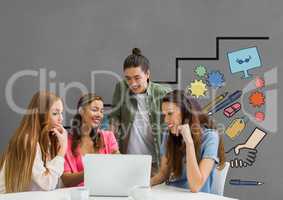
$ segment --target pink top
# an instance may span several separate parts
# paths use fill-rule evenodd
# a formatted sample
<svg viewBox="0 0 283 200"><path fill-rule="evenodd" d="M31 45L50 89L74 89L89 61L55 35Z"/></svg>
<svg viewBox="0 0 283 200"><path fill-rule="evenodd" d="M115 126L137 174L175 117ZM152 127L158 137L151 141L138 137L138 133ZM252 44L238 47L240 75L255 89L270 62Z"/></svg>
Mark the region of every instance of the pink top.
<svg viewBox="0 0 283 200"><path fill-rule="evenodd" d="M83 171L84 169L82 158L81 150L79 145L78 144L77 151L78 156L74 156L71 149L72 143L72 137L70 134L68 137L68 144L67 151L65 155L64 170L64 172L75 173ZM103 138L104 146L103 148L99 149L99 154L110 154L118 150L118 145L115 137L113 133L113 132L110 131L100 130L99 133L102 137ZM81 182L78 186L83 186L85 182Z"/></svg>

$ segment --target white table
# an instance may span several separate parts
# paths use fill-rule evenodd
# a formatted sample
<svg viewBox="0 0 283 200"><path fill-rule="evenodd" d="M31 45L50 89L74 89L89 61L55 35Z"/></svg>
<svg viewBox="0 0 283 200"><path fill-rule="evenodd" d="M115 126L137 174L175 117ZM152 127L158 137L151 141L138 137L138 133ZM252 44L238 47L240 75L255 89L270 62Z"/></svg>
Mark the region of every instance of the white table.
<svg viewBox="0 0 283 200"><path fill-rule="evenodd" d="M164 185L160 185L152 188L151 192L152 198L151 200L207 200L236 200L234 199L225 197L206 193L192 193L187 190L168 186ZM19 193L15 193L0 195L0 200L52 200L70 200L70 190L75 188L66 188L48 192L31 192ZM130 200L130 197L90 197L89 200Z"/></svg>
<svg viewBox="0 0 283 200"><path fill-rule="evenodd" d="M187 190L169 186L162 184L164 185L159 185L152 188L152 199L150 200L237 200L235 199L221 196L205 193L192 193ZM90 197L90 199L88 200L129 200L132 198L128 197Z"/></svg>

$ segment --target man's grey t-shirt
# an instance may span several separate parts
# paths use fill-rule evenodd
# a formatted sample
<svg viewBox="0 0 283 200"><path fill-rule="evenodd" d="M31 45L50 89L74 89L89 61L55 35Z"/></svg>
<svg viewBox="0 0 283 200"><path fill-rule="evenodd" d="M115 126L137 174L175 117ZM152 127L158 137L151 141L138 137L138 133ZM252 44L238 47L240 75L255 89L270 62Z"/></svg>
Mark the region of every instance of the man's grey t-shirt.
<svg viewBox="0 0 283 200"><path fill-rule="evenodd" d="M137 102L137 109L134 120L130 135L128 146L128 154L137 154L152 155L152 159L154 163L156 160L154 152L154 139L153 141L152 131L149 119L149 113L147 109L146 102L147 94L145 93L143 94L135 94L135 95Z"/></svg>

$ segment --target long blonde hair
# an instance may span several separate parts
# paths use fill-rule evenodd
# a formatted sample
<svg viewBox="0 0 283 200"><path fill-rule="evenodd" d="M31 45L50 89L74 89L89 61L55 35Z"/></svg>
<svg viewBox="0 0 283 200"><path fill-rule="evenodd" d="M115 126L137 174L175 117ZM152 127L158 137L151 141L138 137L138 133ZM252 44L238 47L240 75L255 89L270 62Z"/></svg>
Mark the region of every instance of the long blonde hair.
<svg viewBox="0 0 283 200"><path fill-rule="evenodd" d="M39 144L42 154L42 159L45 166L47 159L55 157L58 151L58 144L56 138L55 138L49 134L50 126L50 109L53 104L61 98L52 93L43 91L38 91L32 98L25 114L22 119L19 127L17 128L9 142L8 146L1 157L0 162L0 170L5 170L5 189L7 193L12 192L22 192L28 190L32 179L32 169L35 158L37 146L37 142Z"/></svg>

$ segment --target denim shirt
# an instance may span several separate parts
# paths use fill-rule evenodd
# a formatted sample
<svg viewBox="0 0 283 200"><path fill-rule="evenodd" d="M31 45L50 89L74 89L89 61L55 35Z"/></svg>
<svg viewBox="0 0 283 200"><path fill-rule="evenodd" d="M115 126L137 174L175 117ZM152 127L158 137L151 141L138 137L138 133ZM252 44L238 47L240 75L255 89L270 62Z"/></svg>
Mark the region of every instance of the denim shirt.
<svg viewBox="0 0 283 200"><path fill-rule="evenodd" d="M215 162L214 166L204 185L203 186L200 191L201 192L211 193L211 189L213 181L216 171L216 166L219 162L218 153L219 137L218 133L214 130L210 129L202 129L202 133L201 154L201 159L205 159L206 158L214 160ZM183 162L182 169L182 173L180 177L173 180L166 181L168 185L171 185L177 187L188 189L189 187L188 181L187 178L186 165L186 161L184 157ZM160 149L161 155L165 156L166 152L166 148L168 137L168 132L165 136L161 146L161 151Z"/></svg>

